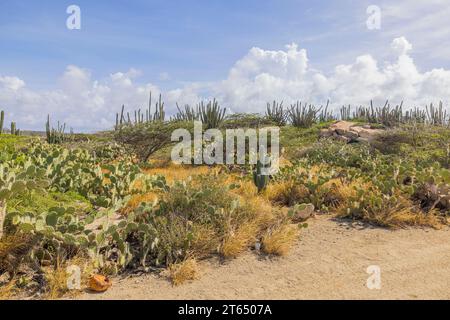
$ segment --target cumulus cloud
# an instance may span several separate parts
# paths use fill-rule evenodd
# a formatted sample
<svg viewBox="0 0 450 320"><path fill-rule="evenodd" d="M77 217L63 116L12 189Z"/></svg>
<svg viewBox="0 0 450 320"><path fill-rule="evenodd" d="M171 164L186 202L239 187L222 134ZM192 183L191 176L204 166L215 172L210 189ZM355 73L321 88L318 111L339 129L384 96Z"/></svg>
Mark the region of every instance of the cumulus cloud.
<svg viewBox="0 0 450 320"><path fill-rule="evenodd" d="M380 104L387 99L398 104L402 99L407 106L418 106L442 100L447 107L450 100L450 70L436 69L420 72L409 54L414 47L403 37L392 40L391 47L393 57L392 61L379 62L369 54L356 57L353 63L336 66L327 73L310 67L306 49L301 49L295 44L290 44L283 50L275 51L253 48L232 67L224 80L208 83L191 82L179 88L162 92L169 114L175 111L175 103L184 104L194 104L202 99L217 97L222 104L234 112L264 112L266 102L276 99L284 100L286 104L299 100L320 104L329 99L335 109L344 104L360 105L367 104L371 99ZM106 129L113 126L116 112L123 103L130 109L147 106L149 91L155 99L161 91L157 85L149 83L141 84L137 81L142 72L134 69L109 75L106 79L98 80L93 79L90 71L77 66L69 65L59 80L59 87L49 91L39 91L29 88L23 80L13 76L0 76L0 105L7 110L7 116L13 118L21 128L41 129L48 112L54 118L67 123L76 130L93 130Z"/></svg>

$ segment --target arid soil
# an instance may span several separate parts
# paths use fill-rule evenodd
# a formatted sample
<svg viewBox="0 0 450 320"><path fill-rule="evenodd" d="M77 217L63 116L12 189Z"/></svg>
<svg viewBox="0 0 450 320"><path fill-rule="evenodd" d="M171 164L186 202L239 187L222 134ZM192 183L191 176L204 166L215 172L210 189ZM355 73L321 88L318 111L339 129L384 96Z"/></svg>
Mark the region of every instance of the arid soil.
<svg viewBox="0 0 450 320"><path fill-rule="evenodd" d="M82 299L450 299L450 229L446 227L441 230L425 229L388 230L351 222L335 221L329 216L319 216L309 220L309 228L301 230L301 237L288 256L279 258L271 258L249 252L236 259L224 262L218 260L201 262L201 275L199 279L174 288L169 281L163 277L151 274L143 276L113 279L113 287L104 294L92 294L86 293L78 297ZM381 289L368 289L366 283L369 275L366 271L370 265L378 265L381 269Z"/></svg>

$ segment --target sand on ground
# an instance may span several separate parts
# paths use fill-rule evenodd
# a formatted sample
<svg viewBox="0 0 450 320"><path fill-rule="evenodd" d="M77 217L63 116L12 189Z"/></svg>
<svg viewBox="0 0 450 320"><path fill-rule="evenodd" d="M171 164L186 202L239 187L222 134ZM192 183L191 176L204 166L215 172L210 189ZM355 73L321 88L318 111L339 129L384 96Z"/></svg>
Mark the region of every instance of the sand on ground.
<svg viewBox="0 0 450 320"><path fill-rule="evenodd" d="M84 299L252 299L450 299L450 228L446 227L440 230L415 228L396 230L377 228L362 224L334 220L329 216L317 216L309 221L309 228L302 229L300 239L287 257L270 257L250 252L246 253L235 259L223 262L216 259L201 262L201 277L197 280L175 287L164 277L153 274L113 279L113 287L105 293L99 294L84 293L77 298ZM371 275L367 271L368 266L380 266L381 289L369 289L366 282ZM372 279L377 276L372 274Z"/></svg>

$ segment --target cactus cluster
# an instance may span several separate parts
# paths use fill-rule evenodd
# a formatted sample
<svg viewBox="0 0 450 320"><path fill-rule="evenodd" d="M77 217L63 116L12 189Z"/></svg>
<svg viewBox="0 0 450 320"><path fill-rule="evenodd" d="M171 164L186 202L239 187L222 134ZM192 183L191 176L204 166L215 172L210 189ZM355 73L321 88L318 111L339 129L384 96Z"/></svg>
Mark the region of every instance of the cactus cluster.
<svg viewBox="0 0 450 320"><path fill-rule="evenodd" d="M65 142L67 139L67 134L66 136L65 130L66 124L61 125L59 121L57 123L57 128L53 128L51 125L50 119L50 115L48 115L46 123L46 139L47 143L52 144L59 144Z"/></svg>
<svg viewBox="0 0 450 320"><path fill-rule="evenodd" d="M443 106L442 101L437 108L433 104L427 105L424 109L416 107L410 110L403 112L403 102L392 108L388 101L381 107L374 107L372 100L369 107L365 107L361 106L357 108L352 113L350 105L341 107L340 112L340 118L343 120L359 120L366 121L370 123L374 123L381 124L387 127L393 127L401 124L418 123L428 124L438 126L450 126L450 118Z"/></svg>
<svg viewBox="0 0 450 320"><path fill-rule="evenodd" d="M225 118L226 109L220 107L217 100L213 98L213 101L209 101L206 105L202 100L198 106L201 121L206 125L206 129L218 128Z"/></svg>
<svg viewBox="0 0 450 320"><path fill-rule="evenodd" d="M283 100L279 103L274 100L272 104L268 103L267 102L266 114L266 118L272 121L278 125L278 126L282 126L286 125L289 116L287 110L284 109L283 104Z"/></svg>
<svg viewBox="0 0 450 320"><path fill-rule="evenodd" d="M172 117L172 120L177 121L194 121L199 120L200 116L198 109L196 109L187 104L184 106L184 110L181 109L177 102L177 108L178 112Z"/></svg>
<svg viewBox="0 0 450 320"><path fill-rule="evenodd" d="M316 109L315 105L304 103L306 104L302 104L302 102L297 101L296 104L291 105L289 112L290 121L292 125L296 127L307 128L312 126L317 120L317 114L323 108Z"/></svg>
<svg viewBox="0 0 450 320"><path fill-rule="evenodd" d="M186 104L183 111L177 104L178 113L173 116L171 120L176 121L188 121L201 120L205 126L206 129L217 128L221 125L225 118L226 108L221 108L217 100L215 99L205 104L203 101L197 104L196 108L192 107Z"/></svg>
<svg viewBox="0 0 450 320"><path fill-rule="evenodd" d="M10 134L13 135L17 135L17 136L21 134L21 131L18 129L17 128L16 122L11 122L10 127ZM4 131L5 117L5 113L2 109L0 112L0 133L1 135Z"/></svg>
<svg viewBox="0 0 450 320"><path fill-rule="evenodd" d="M144 111L140 108L134 111L134 118L131 117L129 112L125 112L125 106L123 105L120 113L116 113L116 121L115 130L119 130L124 127L146 123L159 122L165 122L165 116L164 103L162 100L162 96L160 93L158 101L155 104L155 110L156 111L152 112L152 96L151 91L149 97L148 108Z"/></svg>

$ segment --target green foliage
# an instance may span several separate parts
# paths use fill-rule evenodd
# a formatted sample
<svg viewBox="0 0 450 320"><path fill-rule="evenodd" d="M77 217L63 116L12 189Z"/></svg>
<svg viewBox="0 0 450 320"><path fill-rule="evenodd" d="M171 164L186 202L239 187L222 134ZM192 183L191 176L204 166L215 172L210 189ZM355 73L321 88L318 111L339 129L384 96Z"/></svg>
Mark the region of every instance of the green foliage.
<svg viewBox="0 0 450 320"><path fill-rule="evenodd" d="M123 145L132 153L136 155L141 162L146 162L151 155L157 151L172 143L171 138L173 131L179 128L185 128L193 131L193 124L188 122L151 122L149 123L143 123L133 126L127 126L115 132L114 139L119 143Z"/></svg>
<svg viewBox="0 0 450 320"><path fill-rule="evenodd" d="M337 179L347 184L357 180L361 187L357 194L357 198L350 200L359 204L350 208L351 212L355 211L360 213L378 215L388 208L392 211L406 209L394 206L388 199L394 199L400 197L413 202L417 199L421 199L421 206L423 210L428 211L435 207L444 211L449 210L446 203L447 191L446 187L450 182L450 170L439 163L432 160L396 154L382 154L366 145L359 145L339 144L333 141L322 140L310 148L304 155L303 159L293 166L282 169L276 179L294 181L296 185L301 185L307 189L307 198L302 200L314 204L316 208L326 210L329 206L326 195L327 190L322 187L329 181ZM312 174L311 166L321 166L321 171ZM296 170L300 165L304 170ZM357 214L350 213L351 216L357 216Z"/></svg>
<svg viewBox="0 0 450 320"><path fill-rule="evenodd" d="M263 126L270 126L277 125L273 121L256 113L236 113L227 115L221 126L225 129L248 128L259 128Z"/></svg>

